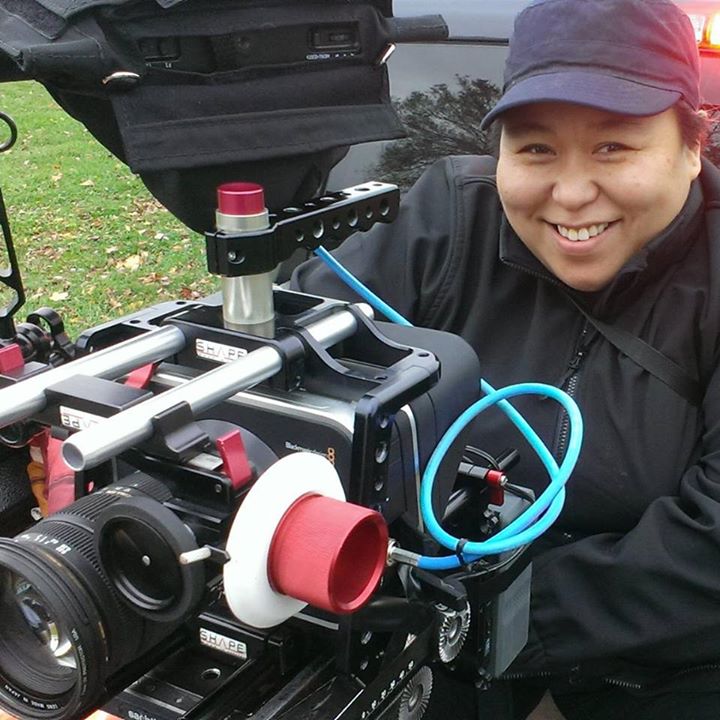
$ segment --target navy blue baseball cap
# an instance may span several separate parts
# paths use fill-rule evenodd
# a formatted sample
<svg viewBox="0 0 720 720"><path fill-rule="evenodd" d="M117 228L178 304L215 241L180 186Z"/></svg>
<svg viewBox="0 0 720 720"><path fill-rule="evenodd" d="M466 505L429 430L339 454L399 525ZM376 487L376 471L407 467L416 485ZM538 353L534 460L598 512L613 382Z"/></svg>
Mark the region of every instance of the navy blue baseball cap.
<svg viewBox="0 0 720 720"><path fill-rule="evenodd" d="M681 100L696 111L700 104L698 51L694 31L687 15L670 0L536 0L517 15L505 69L503 93L498 103L482 121L481 128L485 129L502 113L513 108L537 102L566 102L632 116L648 116L662 112Z"/></svg>

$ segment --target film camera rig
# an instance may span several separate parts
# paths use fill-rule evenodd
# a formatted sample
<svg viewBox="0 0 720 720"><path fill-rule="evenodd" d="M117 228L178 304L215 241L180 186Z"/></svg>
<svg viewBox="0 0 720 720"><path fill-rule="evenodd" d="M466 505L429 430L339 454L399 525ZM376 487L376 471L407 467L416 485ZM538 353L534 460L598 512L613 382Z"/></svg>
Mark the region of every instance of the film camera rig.
<svg viewBox="0 0 720 720"><path fill-rule="evenodd" d="M457 571L431 572L418 567L418 558L443 553L426 529L420 500L421 477L440 438L478 394L479 365L475 353L457 336L372 321L368 308L275 288L274 269L297 248L331 247L352 233L395 218L399 206L398 189L375 181L337 193L267 203L285 210L267 213L260 184L222 182L219 187L215 231L205 234L209 270L222 278L222 293L196 302L167 302L87 331L71 344L56 313L43 308L17 327L11 318L23 302L22 285L4 211L3 226L10 267L2 280L17 296L3 317L0 363L0 438L11 451L4 463L17 486L22 445L43 429L60 442L75 500L33 526L6 525L0 546L0 707L22 718L68 720L100 707L129 720L260 718L264 720L421 718L430 699L433 667L442 666L471 677L479 688L503 671L526 641L530 567L523 549L463 564ZM459 537L486 538L519 513L526 499L503 498L504 470L512 455L481 466L459 440L441 462L430 499L435 513ZM168 189L143 157L129 157L161 200ZM74 86L53 93L73 112L79 108ZM369 40L362 34L344 54L356 56ZM175 214L200 221L185 207ZM133 103L129 92L112 103Z"/></svg>
<svg viewBox="0 0 720 720"><path fill-rule="evenodd" d="M85 332L75 345L78 357L57 366L22 360L22 345L4 341L0 423L16 437L46 426L64 440L63 458L75 471L75 502L10 539L0 540L0 581L4 628L0 645L0 704L24 717L74 718L99 705L124 718L328 718L421 717L430 696L433 662L452 664L487 679L501 672L521 646L527 611L528 567L521 554L500 562L478 561L455 573L434 574L413 567L413 555L433 549L419 510L419 476L440 436L477 392L478 363L474 352L460 339L440 332L371 322L366 308L278 289L273 290L272 329L256 310L268 304L262 274L300 245L318 247L328 226L336 239L396 216L399 191L383 183L369 183L269 216L264 229L207 233L209 267L226 272L224 293L196 302L168 302ZM492 487L476 481L489 472L475 466L464 482L455 480L463 449L459 446L444 462L432 501L449 526L490 535L501 516ZM220 188L221 210L258 203L259 186L234 184ZM254 223L262 213L234 215L220 211L220 225Z"/></svg>

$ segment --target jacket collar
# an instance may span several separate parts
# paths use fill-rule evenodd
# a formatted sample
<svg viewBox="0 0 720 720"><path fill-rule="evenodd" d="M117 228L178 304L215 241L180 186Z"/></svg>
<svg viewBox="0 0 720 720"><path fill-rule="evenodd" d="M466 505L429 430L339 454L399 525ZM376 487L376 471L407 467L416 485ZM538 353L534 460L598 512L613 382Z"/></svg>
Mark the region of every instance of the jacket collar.
<svg viewBox="0 0 720 720"><path fill-rule="evenodd" d="M678 262L683 258L698 235L703 219L704 195L711 195L720 207L720 171L708 162L704 161L700 179L692 182L686 203L670 225L628 260L613 279L603 288L594 292L583 292L572 289L550 272L522 242L503 215L500 233L499 255L502 262L519 268L533 275L541 277L558 286L596 314L604 314L630 299L628 295L637 293L669 266Z"/></svg>

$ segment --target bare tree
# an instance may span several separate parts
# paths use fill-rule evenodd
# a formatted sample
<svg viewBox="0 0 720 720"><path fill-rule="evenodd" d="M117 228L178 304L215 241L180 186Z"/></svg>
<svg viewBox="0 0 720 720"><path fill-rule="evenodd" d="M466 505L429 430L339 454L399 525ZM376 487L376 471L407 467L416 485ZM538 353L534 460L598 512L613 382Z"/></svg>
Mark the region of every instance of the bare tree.
<svg viewBox="0 0 720 720"><path fill-rule="evenodd" d="M375 171L377 175L407 189L419 176L427 165L444 156L455 154L487 154L491 152L491 131L480 131L480 122L497 101L500 93L496 86L483 79L472 79L466 76L456 76L458 88L450 90L446 84L433 85L427 92L413 92L407 98L395 102L395 107L408 132L408 138L389 145L385 148Z"/></svg>

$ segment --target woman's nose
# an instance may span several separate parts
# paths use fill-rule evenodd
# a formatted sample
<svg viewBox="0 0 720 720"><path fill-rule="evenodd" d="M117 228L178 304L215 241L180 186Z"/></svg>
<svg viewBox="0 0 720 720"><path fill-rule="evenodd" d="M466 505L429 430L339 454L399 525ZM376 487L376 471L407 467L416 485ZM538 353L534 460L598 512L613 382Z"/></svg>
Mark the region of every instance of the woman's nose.
<svg viewBox="0 0 720 720"><path fill-rule="evenodd" d="M583 161L573 160L565 163L560 169L553 182L552 197L557 204L568 210L576 210L594 201L599 195L599 187L591 170Z"/></svg>

